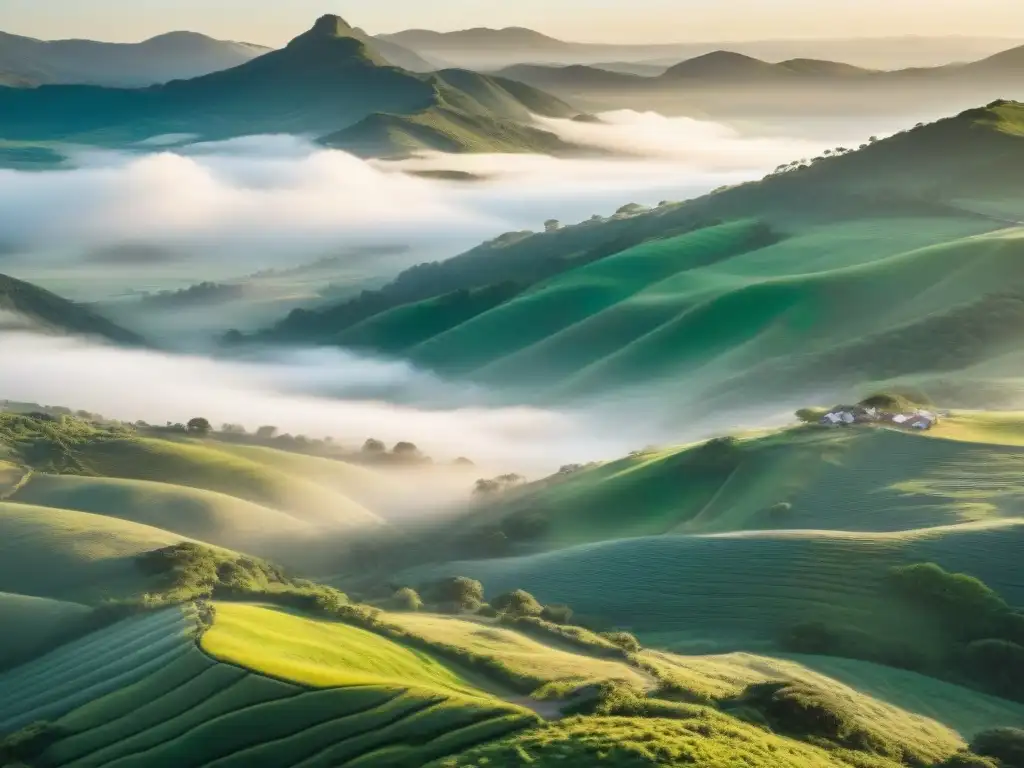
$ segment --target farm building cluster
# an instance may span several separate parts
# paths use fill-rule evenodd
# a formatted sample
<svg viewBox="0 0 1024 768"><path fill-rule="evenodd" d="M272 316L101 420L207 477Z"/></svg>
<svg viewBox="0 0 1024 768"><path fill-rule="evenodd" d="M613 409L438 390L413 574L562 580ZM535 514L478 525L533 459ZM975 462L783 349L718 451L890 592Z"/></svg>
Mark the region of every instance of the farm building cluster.
<svg viewBox="0 0 1024 768"><path fill-rule="evenodd" d="M904 412L893 412L874 407L868 407L861 405L838 406L825 413L821 418L820 423L827 426L838 427L859 424L889 424L906 429L929 430L938 424L939 415L931 411L920 409Z"/></svg>

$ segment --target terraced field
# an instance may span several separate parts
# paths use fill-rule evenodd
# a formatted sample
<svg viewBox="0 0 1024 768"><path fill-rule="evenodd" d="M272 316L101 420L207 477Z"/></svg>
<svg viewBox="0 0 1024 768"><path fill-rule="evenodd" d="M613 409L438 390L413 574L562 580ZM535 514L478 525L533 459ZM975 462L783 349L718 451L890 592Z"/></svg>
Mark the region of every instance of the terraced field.
<svg viewBox="0 0 1024 768"><path fill-rule="evenodd" d="M174 666L194 650L195 623L187 613L176 608L167 611L128 620L90 635L0 676L0 689L5 694L0 699L0 733L10 733L37 721L54 721L77 709Z"/></svg>
<svg viewBox="0 0 1024 768"><path fill-rule="evenodd" d="M482 580L489 595L524 588L543 602L571 604L579 615L628 628L669 648L699 652L770 647L782 630L799 622L818 620L843 626L877 622L890 635L920 639L923 649L938 631L902 608L887 605L881 590L881 578L894 564L933 561L954 572L966 572L980 577L1014 604L1024 603L1024 590L1015 574L1019 548L1024 542L1024 523L998 523L960 526L908 533L870 534L821 531L757 532L703 536L658 536L584 545L542 554L494 560L460 561L405 574L413 581L460 574Z"/></svg>
<svg viewBox="0 0 1024 768"><path fill-rule="evenodd" d="M352 628L338 628L361 640L360 650L372 652L372 661L357 653L320 659L323 670L332 663L360 665L355 667L338 666L333 680L318 680L341 687L309 687L308 667L300 672L305 681L273 679L230 663L220 663L199 650L194 640L195 623L189 613L174 609L120 623L1 676L0 735L40 720L53 722L57 737L40 758L46 765L59 766L303 766L386 766L412 768L533 724L537 718L525 710L503 703L480 692L473 696L454 693L438 665L375 636L369 641ZM220 632L245 646L244 618L261 611L272 620L275 611L246 606L218 605L230 619ZM309 645L298 638L293 656L307 653ZM413 672L412 685L397 678ZM286 658L290 651L278 645Z"/></svg>
<svg viewBox="0 0 1024 768"><path fill-rule="evenodd" d="M746 755L751 766L847 766L841 755L770 733L708 707L673 704L673 720L642 718L573 718L539 727L536 716L481 689L437 659L361 629L253 605L216 602L213 626L197 644L194 608L170 609L129 619L80 639L0 676L0 737L41 720L50 723L50 737L38 759L39 765L87 768L146 766L260 768L350 766L405 768L502 764L512 756L542 765L591 765L578 760L659 754L669 764L734 765L735 755ZM863 663L813 657L785 660L739 654L719 657L686 657L646 650L638 658L695 691L726 699L750 683L768 680L796 680L839 697L863 727L938 761L960 748L973 731L1014 722L1024 714L1024 707L911 674ZM446 617L388 613L387 621L435 642L461 647L547 679L618 679L650 688L648 676L627 665L535 643L514 631ZM871 766L889 768L890 763L878 758Z"/></svg>

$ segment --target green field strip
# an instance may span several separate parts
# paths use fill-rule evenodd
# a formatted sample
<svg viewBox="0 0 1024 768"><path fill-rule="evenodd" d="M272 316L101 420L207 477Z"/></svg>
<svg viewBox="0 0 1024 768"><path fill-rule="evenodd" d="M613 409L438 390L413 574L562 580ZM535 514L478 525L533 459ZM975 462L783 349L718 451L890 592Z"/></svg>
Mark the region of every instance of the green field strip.
<svg viewBox="0 0 1024 768"><path fill-rule="evenodd" d="M45 667L37 670L37 674L14 685L4 687L20 697L20 707L27 708L40 698L55 698L66 690L80 691L119 675L122 669L131 669L140 664L145 664L152 657L165 655L175 650L189 647L189 638L182 634L167 634L166 630L161 632L153 630L121 647L115 645L97 658L92 656L86 651L79 662L61 669L51 670Z"/></svg>
<svg viewBox="0 0 1024 768"><path fill-rule="evenodd" d="M387 746L359 757L345 764L354 768L418 768L428 761L459 753L504 737L523 729L537 724L537 721L520 715L510 714L496 717L449 731L431 740L412 745L406 744Z"/></svg>
<svg viewBox="0 0 1024 768"><path fill-rule="evenodd" d="M407 739L432 738L440 734L492 716L494 711L467 704L441 701L435 699L407 714L378 724L372 730L348 738L313 757L296 764L293 768L325 768L344 765L389 744L400 743Z"/></svg>
<svg viewBox="0 0 1024 768"><path fill-rule="evenodd" d="M205 722L196 724L186 732L147 750L122 756L108 764L121 768L144 766L148 768L189 768L207 765L249 748L255 742L272 741L360 711L374 711L381 705L381 689L352 690L339 697L334 690L306 691L286 698L247 706Z"/></svg>
<svg viewBox="0 0 1024 768"><path fill-rule="evenodd" d="M26 708L20 716L8 720L0 724L0 731L11 731L19 729L36 721L56 719L79 707L135 682L163 666L188 653L189 647L177 645L172 647L161 656L149 659L144 663L127 670L118 675L100 680L87 689L73 689L73 692L56 694L62 697L58 700L51 699L43 704L38 704L32 709Z"/></svg>
<svg viewBox="0 0 1024 768"><path fill-rule="evenodd" d="M265 766L272 768L291 765L315 755L345 739L370 732L381 722L389 722L395 718L407 716L433 702L404 692L389 691L386 699L372 707L342 715L335 714L329 719L295 731L279 738L253 743L229 756L208 764L205 768L248 768L252 766ZM346 696L349 692L335 689L335 695Z"/></svg>
<svg viewBox="0 0 1024 768"><path fill-rule="evenodd" d="M123 621L90 634L84 638L71 642L41 657L0 676L0 689L14 693L19 693L19 686L26 688L36 688L47 685L50 676L64 676L70 671L103 663L120 654L126 643L133 644L140 635L145 639L164 636L176 625L183 631L192 626L178 609ZM184 632L180 630L178 640L183 641L187 639ZM0 718L4 714L0 708Z"/></svg>
<svg viewBox="0 0 1024 768"><path fill-rule="evenodd" d="M342 687L354 685L392 684L401 687L415 685L431 692L443 690L456 695L485 697L484 693L465 683L457 673L430 655L389 640L376 633L344 623L305 616L289 611L239 603L215 603L217 618L212 629L203 635L201 648L216 659L244 667L260 674L311 687Z"/></svg>
<svg viewBox="0 0 1024 768"><path fill-rule="evenodd" d="M248 675L194 707L145 731L67 764L79 768L97 768L125 761L146 766L145 758L138 757L153 751L195 729L216 722L226 716L234 715L270 701L295 697L304 693L302 689L256 675Z"/></svg>
<svg viewBox="0 0 1024 768"><path fill-rule="evenodd" d="M196 651L193 657L204 660L208 666L196 676L180 682L175 688L147 701L141 697L156 693L149 684L159 673L129 689L119 691L61 720L59 726L75 731L75 735L62 740L47 752L47 760L58 765L82 759L108 746L134 737L184 713L237 682L246 675L243 671L224 665L218 665ZM137 709L132 710L123 708L133 703L137 703Z"/></svg>
<svg viewBox="0 0 1024 768"><path fill-rule="evenodd" d="M105 697L102 702L81 708L62 719L62 723L74 733L102 727L126 716L134 716L164 696L173 695L187 685L193 684L205 674L217 668L217 664L194 648L177 662L162 669L142 680Z"/></svg>

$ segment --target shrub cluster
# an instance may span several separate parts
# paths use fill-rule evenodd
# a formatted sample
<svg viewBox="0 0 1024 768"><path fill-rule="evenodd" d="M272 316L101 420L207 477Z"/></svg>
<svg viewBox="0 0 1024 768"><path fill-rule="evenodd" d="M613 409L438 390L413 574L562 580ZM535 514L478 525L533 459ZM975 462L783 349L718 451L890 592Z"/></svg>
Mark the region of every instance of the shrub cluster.
<svg viewBox="0 0 1024 768"><path fill-rule="evenodd" d="M748 719L750 710L758 714L752 719L767 723L772 730L814 742L851 749L914 764L926 764L927 757L907 752L905 748L877 732L864 727L857 719L844 701L830 692L804 684L783 682L766 682L749 685L741 695L725 705Z"/></svg>

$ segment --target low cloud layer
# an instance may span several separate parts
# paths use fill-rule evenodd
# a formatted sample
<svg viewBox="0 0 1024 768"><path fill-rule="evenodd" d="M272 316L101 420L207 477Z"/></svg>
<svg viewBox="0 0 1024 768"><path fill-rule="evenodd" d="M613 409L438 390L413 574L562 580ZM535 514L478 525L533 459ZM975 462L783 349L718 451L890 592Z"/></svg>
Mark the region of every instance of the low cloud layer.
<svg viewBox="0 0 1024 768"><path fill-rule="evenodd" d="M244 275L257 269L296 265L355 246L407 243L413 247L407 254L372 265L383 276L411 263L448 257L507 230L538 229L548 217L577 222L595 213L608 214L626 202L655 203L663 199L687 199L724 184L757 177L775 166L823 148L801 141L747 138L719 124L626 112L604 114L602 125L547 120L545 126L576 142L621 154L618 158L574 160L518 155L430 155L399 162L366 161L289 136L261 136L171 148L140 146L133 152L75 151L68 169L44 173L0 171L0 230L4 245L0 268L30 279L74 264L97 271L128 262L152 285L161 278L180 283ZM419 177L417 171L457 170L484 178L472 183ZM83 281L79 298L92 298L104 281L97 279L92 287Z"/></svg>
<svg viewBox="0 0 1024 768"><path fill-rule="evenodd" d="M539 125L569 142L612 152L628 157L655 158L672 161L697 173L755 174L791 160L815 155L824 148L821 142L775 136L770 137L748 136L725 124L682 117L667 117L655 112L637 112L629 110L620 110L601 114L599 123L581 122L563 119L537 118ZM845 136L850 143L858 140L858 134ZM836 135L835 140L842 143L844 137Z"/></svg>
<svg viewBox="0 0 1024 768"><path fill-rule="evenodd" d="M541 474L557 469L560 463L614 457L641 446L632 443L643 435L592 414L493 404L486 393L443 381L401 363L370 360L337 349L264 354L242 361L218 361L202 357L113 348L81 340L0 331L0 360L18 360L18 365L4 367L0 398L83 409L127 421L183 421L201 415L216 423L241 423L252 429L269 423L284 431L316 437L331 436L356 446L371 435L390 444L404 440L415 442L436 458L449 460L464 455L485 466Z"/></svg>

